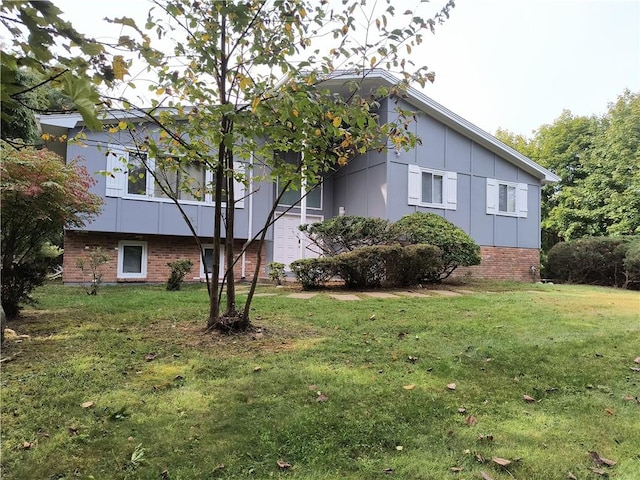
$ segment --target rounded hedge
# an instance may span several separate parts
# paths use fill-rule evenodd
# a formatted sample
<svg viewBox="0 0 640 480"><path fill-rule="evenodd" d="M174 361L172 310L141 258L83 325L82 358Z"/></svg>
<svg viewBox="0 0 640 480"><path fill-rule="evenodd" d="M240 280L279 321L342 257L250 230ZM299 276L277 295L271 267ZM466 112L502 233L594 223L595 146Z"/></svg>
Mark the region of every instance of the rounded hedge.
<svg viewBox="0 0 640 480"><path fill-rule="evenodd" d="M429 244L439 248L442 255L442 268L434 274L430 281L439 281L448 277L458 266L468 266L480 264L481 260L480 248L468 234L441 216L431 213L416 212L403 217L393 225L398 240L404 244Z"/></svg>

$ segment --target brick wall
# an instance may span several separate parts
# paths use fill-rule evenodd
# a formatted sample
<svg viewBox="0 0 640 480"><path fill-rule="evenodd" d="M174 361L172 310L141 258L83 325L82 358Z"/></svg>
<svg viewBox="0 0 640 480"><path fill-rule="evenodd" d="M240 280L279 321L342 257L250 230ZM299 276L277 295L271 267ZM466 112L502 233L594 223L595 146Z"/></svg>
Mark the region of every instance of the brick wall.
<svg viewBox="0 0 640 480"><path fill-rule="evenodd" d="M497 280L508 280L528 282L533 282L533 277L531 268L533 265L536 269L536 278L539 278L539 270L540 266L539 253L539 249L500 247L492 247L482 246L481 249L482 260L480 265L471 267L461 267L456 270L452 276L457 277L468 275L478 278L483 278Z"/></svg>
<svg viewBox="0 0 640 480"><path fill-rule="evenodd" d="M101 246L110 257L109 262L102 266L103 282L107 283L124 282L138 282L161 283L166 282L171 269L166 264L178 259L189 259L194 263L191 271L184 279L188 282L200 281L200 254L193 238L189 237L135 235L92 232L66 231L64 236L63 277L63 283L78 283L83 281L83 274L76 264L77 259L81 257L85 258L94 249ZM145 279L117 279L118 242L124 240L147 241L147 275ZM247 277L252 277L257 255L257 242L248 247L245 258L246 272ZM240 260L234 267L234 273L236 280L241 280L242 266ZM236 252L241 250L244 240L235 240ZM210 244L211 239L200 239L205 244Z"/></svg>

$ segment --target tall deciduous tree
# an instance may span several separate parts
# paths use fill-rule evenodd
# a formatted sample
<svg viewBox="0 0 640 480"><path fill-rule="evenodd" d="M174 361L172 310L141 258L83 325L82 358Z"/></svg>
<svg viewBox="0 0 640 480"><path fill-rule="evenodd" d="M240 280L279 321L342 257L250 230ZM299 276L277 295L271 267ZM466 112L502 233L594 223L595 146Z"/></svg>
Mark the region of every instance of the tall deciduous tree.
<svg viewBox="0 0 640 480"><path fill-rule="evenodd" d="M173 0L156 2L145 27L162 39L172 39L173 51L150 50L147 36L135 46L158 76L153 91L159 97L146 119L158 127L155 133L144 132L132 123L127 128L139 149L147 150L156 162L145 166L162 186L162 171L187 173L189 169L204 167L216 173L210 185L195 187L186 180L178 188L197 196L209 191L215 201L213 262L208 327L224 330L243 329L249 325L249 308L260 268L259 258L248 298L243 308L237 308L232 264L237 261L234 242L234 206L237 199L236 182L249 186L248 166L254 167L251 177L254 181L279 178L285 188L314 187L321 175L348 163L354 156L392 144L399 149L413 147L418 140L406 127L413 113L399 110L395 120L385 124L376 113L380 100L400 94L410 82L426 83L434 78L426 66L416 66L405 58L434 26L448 17L451 1L432 18L424 19L409 9L397 18L390 0L379 10L365 0L336 2L304 0L250 0L246 2ZM397 71L403 80L391 89L359 91L371 69L380 67ZM218 265L223 238L225 242L226 304L223 311L220 301L223 285L218 282ZM326 82L339 76L347 70L352 78L340 96L326 88ZM277 198L260 233L260 246L268 226L272 223L278 202ZM177 192L169 191L164 184L163 191L179 205ZM283 160L282 152L298 160L292 164ZM133 21L124 18L115 21L129 26ZM126 109L134 107L125 101Z"/></svg>
<svg viewBox="0 0 640 480"><path fill-rule="evenodd" d="M543 250L547 251L555 243L585 236L618 235L640 234L640 94L625 91L602 117L592 116L576 116L565 110L552 124L540 126L531 140L501 129L495 134L498 138L556 173L561 179L559 183L543 187L542 203Z"/></svg>
<svg viewBox="0 0 640 480"><path fill-rule="evenodd" d="M32 290L43 282L52 259L61 253L58 249L52 248L50 242L64 227L81 226L100 210L101 198L88 192L94 181L85 168L73 163L65 164L62 158L50 151L25 148L17 150L1 140L0 149L2 160L0 167L1 219L1 301L8 318L16 317L22 303L29 301Z"/></svg>

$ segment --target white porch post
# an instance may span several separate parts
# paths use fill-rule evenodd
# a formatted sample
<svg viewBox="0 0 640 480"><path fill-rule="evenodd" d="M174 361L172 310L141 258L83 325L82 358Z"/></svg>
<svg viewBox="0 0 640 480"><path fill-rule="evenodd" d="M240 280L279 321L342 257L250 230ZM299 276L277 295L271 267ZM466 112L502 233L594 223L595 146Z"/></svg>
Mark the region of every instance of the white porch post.
<svg viewBox="0 0 640 480"><path fill-rule="evenodd" d="M300 193L301 197L300 208L300 225L306 224L307 207L306 190L306 169L304 165L304 150L301 154L301 158L302 166L301 171L303 176L302 177ZM305 258L306 248L306 237L301 231L297 234L299 235L300 253L300 257L301 259Z"/></svg>

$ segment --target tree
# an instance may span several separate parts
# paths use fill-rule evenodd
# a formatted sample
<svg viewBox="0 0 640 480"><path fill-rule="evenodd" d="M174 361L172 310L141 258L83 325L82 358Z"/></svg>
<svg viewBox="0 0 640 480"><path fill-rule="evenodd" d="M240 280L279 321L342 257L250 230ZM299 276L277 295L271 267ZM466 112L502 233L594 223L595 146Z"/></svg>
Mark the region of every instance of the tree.
<svg viewBox="0 0 640 480"><path fill-rule="evenodd" d="M49 242L65 227L79 227L100 211L101 198L87 191L94 181L85 168L73 163L65 164L59 156L45 149L39 150L28 148L17 150L2 140L0 146L3 161L0 166L1 218L1 295L2 305L8 318L14 318L18 315L21 304L30 301L31 291L45 280L47 271L53 259L62 253Z"/></svg>
<svg viewBox="0 0 640 480"><path fill-rule="evenodd" d="M33 96L39 88L47 86L58 90L71 101L91 129L101 129L98 113L101 102L97 86L104 85L110 87L123 78L127 70L127 64L122 55L111 55L107 48L118 46L103 44L80 33L69 23L61 18L62 11L47 0L14 0L0 3L0 25L4 30L2 38L12 38L11 45L3 45L0 61L0 81L3 127L5 121L11 121L11 113L17 111L24 113L24 109L42 111L41 106L33 103ZM39 79L37 83L25 82L25 70ZM6 136L3 132L3 138L17 138ZM125 37L119 43L126 43Z"/></svg>
<svg viewBox="0 0 640 480"><path fill-rule="evenodd" d="M496 134L500 139L554 172L560 177L560 183L544 186L542 193L542 235L543 251L548 251L556 242L589 236L616 235L630 235L640 233L640 95L625 91L603 116L576 116L566 110L552 124L540 126L531 140L500 129Z"/></svg>
<svg viewBox="0 0 640 480"><path fill-rule="evenodd" d="M448 17L451 1L431 19L424 20L412 11L404 12L402 28L393 28L395 10L388 0L386 11L366 10L367 0L332 7L328 1L294 0L253 0L245 2L172 0L165 2L156 1L145 27L160 36L174 39L174 51L169 53L150 49L147 35L129 45L143 56L157 76L153 91L158 97L150 111L135 106L128 100L123 101L125 108L141 113L156 129L142 129L132 123L119 124L130 133L133 142L154 161L141 160L162 191L180 207L178 198L183 191L197 198L207 192L213 195L215 205L212 279L207 278L210 297L208 327L227 331L249 327L249 308L261 266L259 258L244 308L237 309L232 265L237 261L233 231L237 181L248 185L247 163L254 162L253 181L280 178L285 187L313 189L323 174L347 164L354 156L392 144L398 148L414 147L418 140L406 127L414 113L397 109L397 119L383 124L375 111L381 99L400 95L409 82L425 83L434 79L426 66L415 67L400 55L401 48L409 53L436 24ZM399 85L374 92L358 91L372 68L398 69L403 79ZM328 90L327 82L340 76L346 70L352 75L342 96ZM188 172L205 168L214 171L214 181L209 185L195 184ZM216 275L223 237L226 261L224 280L220 284ZM277 198L257 239L262 245L268 226L274 222ZM226 284L226 304L223 312L219 301ZM319 40L329 45L325 52L313 44ZM128 18L113 20L137 29ZM178 184L170 185L169 178L183 178ZM361 40L352 34L362 28ZM238 168L238 161L245 162L245 168Z"/></svg>

